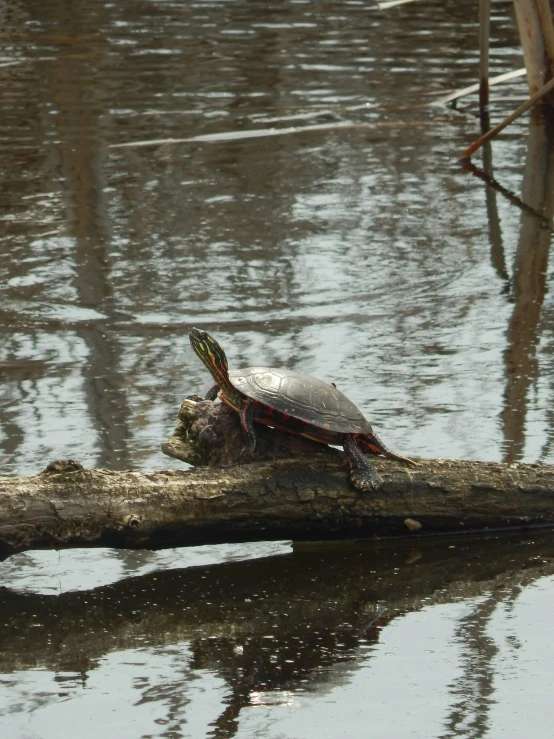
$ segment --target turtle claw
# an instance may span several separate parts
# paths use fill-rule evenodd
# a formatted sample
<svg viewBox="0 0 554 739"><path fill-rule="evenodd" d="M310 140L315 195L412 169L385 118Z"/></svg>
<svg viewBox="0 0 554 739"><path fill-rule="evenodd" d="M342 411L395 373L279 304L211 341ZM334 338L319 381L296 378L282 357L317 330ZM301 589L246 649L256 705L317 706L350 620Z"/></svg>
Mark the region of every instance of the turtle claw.
<svg viewBox="0 0 554 739"><path fill-rule="evenodd" d="M371 466L366 469L352 469L350 473L350 479L354 487L361 492L366 493L370 493L377 492L381 487L384 481L382 477L377 473L373 466Z"/></svg>
<svg viewBox="0 0 554 739"><path fill-rule="evenodd" d="M378 491L384 482L367 457L358 446L354 435L347 435L344 442L344 448L350 467L350 479L354 487L361 492L370 493Z"/></svg>
<svg viewBox="0 0 554 739"><path fill-rule="evenodd" d="M220 388L219 384L216 383L216 384L211 387L207 392L204 397L204 401L205 400L215 401L217 399Z"/></svg>
<svg viewBox="0 0 554 739"><path fill-rule="evenodd" d="M256 447L256 441L254 438L253 444L249 439L249 443L242 448L239 455L239 461L250 461L254 458Z"/></svg>

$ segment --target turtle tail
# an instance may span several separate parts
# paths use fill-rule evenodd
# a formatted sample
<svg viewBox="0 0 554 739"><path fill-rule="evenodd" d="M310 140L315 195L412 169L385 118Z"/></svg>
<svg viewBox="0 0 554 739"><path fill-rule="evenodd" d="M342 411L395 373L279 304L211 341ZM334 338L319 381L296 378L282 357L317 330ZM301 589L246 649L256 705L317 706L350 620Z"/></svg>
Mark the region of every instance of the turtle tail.
<svg viewBox="0 0 554 739"><path fill-rule="evenodd" d="M360 434L356 436L356 441L363 447L364 447L374 454L380 454L392 459L403 462L412 466L417 466L417 463L409 458L399 455L389 449L379 438L374 432L367 434Z"/></svg>

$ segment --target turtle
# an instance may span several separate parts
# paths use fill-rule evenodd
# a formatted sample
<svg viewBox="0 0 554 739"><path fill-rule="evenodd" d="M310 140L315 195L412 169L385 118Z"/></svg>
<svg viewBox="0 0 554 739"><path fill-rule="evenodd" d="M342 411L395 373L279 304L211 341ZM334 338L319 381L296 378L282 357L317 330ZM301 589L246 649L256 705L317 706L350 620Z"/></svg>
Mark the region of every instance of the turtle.
<svg viewBox="0 0 554 739"><path fill-rule="evenodd" d="M380 440L365 417L349 398L334 386L316 378L293 370L258 366L229 371L225 352L221 345L203 329L191 328L189 336L193 350L211 374L215 382L205 395L205 399L214 401L218 398L239 414L241 426L247 439L247 449L252 455L255 451L257 438L254 422L267 425L329 445L342 446L350 466L350 479L354 487L361 492L372 492L377 490L383 482L366 455L366 451L416 466L414 461L393 452Z"/></svg>

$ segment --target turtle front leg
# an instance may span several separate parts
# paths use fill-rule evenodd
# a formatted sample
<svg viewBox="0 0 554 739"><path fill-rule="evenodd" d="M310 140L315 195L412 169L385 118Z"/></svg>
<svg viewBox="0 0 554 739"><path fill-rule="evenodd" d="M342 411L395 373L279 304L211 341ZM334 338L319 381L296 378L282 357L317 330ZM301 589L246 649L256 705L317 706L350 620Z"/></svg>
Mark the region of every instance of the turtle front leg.
<svg viewBox="0 0 554 739"><path fill-rule="evenodd" d="M383 480L372 465L367 457L358 446L353 435L347 435L343 445L344 451L348 459L350 467L350 478L353 485L356 489L362 492L375 492L381 487Z"/></svg>
<svg viewBox="0 0 554 739"><path fill-rule="evenodd" d="M205 400L215 401L217 397L220 390L220 386L216 383L208 390L204 397Z"/></svg>
<svg viewBox="0 0 554 739"><path fill-rule="evenodd" d="M239 409L240 420L241 426L247 438L247 450L250 454L254 454L256 447L257 437L253 422L256 416L256 412L255 405L250 400L246 400Z"/></svg>

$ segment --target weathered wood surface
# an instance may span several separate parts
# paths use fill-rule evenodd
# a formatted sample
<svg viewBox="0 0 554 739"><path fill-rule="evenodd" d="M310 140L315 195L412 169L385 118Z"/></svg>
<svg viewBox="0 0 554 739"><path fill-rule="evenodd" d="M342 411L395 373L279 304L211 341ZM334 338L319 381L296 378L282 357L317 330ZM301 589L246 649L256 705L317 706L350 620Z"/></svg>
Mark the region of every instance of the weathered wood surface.
<svg viewBox="0 0 554 739"><path fill-rule="evenodd" d="M420 459L415 469L377 456L373 461L384 482L380 492L367 496L353 490L347 479L348 466L342 452L262 427L256 460L227 467L209 466L186 470L130 471L86 470L76 464L58 463L31 477L0 477L0 553L5 555L30 549L106 546L125 548L161 548L219 542L282 539L304 540L469 532L491 529L554 526L554 467L546 466ZM228 464L241 458L243 439L234 414L218 404L184 402L176 432L162 447L174 456L210 465Z"/></svg>

